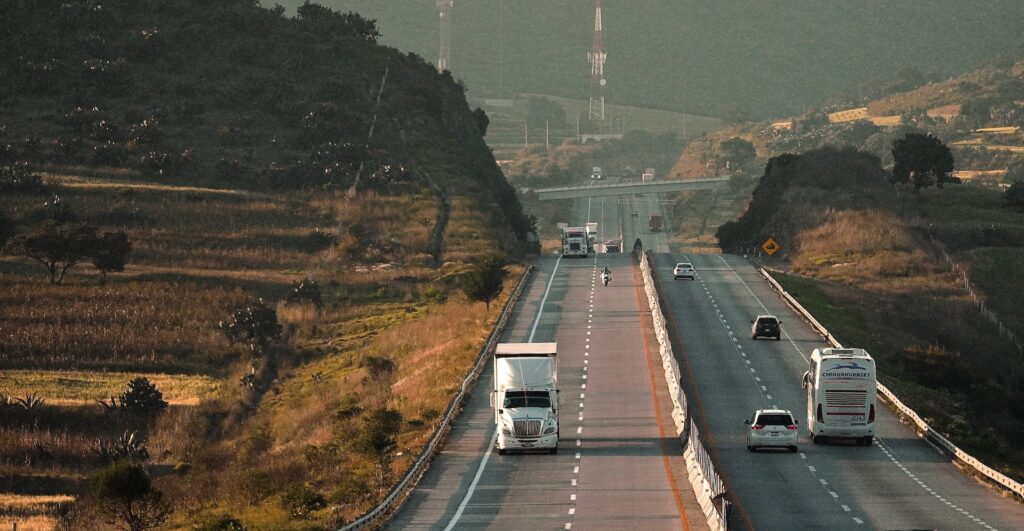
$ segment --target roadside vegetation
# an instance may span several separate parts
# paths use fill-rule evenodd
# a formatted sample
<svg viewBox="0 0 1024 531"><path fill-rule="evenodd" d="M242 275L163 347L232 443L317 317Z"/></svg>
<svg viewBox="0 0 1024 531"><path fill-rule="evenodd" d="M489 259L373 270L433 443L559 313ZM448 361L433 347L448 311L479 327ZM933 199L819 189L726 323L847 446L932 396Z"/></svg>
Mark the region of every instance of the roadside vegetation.
<svg viewBox="0 0 1024 531"><path fill-rule="evenodd" d="M6 42L18 48L0 59L0 145L0 501L4 525L34 528L334 529L376 504L415 458L459 385L518 277L532 224L482 141L487 117L469 110L462 86L421 59L379 46L373 21L307 4L294 20L246 1L210 3L182 0L158 3L9 2L0 7ZM479 291L468 289L467 274L484 270ZM374 118L377 126L367 149L367 133Z"/></svg>

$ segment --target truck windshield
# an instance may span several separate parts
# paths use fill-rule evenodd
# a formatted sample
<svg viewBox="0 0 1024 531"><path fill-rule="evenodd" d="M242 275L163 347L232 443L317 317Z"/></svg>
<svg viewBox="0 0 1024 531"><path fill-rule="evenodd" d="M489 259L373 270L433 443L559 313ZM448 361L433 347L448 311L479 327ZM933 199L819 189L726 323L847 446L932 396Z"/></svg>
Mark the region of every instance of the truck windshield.
<svg viewBox="0 0 1024 531"><path fill-rule="evenodd" d="M508 408L536 407L539 408L550 408L550 397L548 391L510 391L505 394L504 404L503 407Z"/></svg>

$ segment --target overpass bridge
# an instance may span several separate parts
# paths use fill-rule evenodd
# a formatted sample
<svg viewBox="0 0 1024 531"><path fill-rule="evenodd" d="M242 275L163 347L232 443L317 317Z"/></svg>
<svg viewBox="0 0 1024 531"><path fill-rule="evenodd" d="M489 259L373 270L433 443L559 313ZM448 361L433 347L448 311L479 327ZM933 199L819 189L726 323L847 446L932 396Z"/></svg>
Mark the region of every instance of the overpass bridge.
<svg viewBox="0 0 1024 531"><path fill-rule="evenodd" d="M611 184L541 188L534 190L540 201L564 199L617 196L652 193L679 192L679 191L715 189L729 181L729 177L687 180L672 180L648 182Z"/></svg>

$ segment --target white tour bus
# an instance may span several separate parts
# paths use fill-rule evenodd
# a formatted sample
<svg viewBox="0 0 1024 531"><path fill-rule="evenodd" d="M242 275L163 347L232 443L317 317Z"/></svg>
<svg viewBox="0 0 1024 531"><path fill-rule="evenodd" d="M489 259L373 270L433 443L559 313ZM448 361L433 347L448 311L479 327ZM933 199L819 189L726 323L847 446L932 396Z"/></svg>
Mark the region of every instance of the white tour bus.
<svg viewBox="0 0 1024 531"><path fill-rule="evenodd" d="M811 356L809 369L803 376L803 387L807 389L807 425L813 442L818 443L824 438L855 438L859 444L870 445L875 433L876 370L874 360L864 349L844 348L814 349Z"/></svg>
<svg viewBox="0 0 1024 531"><path fill-rule="evenodd" d="M578 256L587 257L589 252L589 244L586 229L582 227L568 227L563 229L561 234L562 246L562 255L567 257Z"/></svg>

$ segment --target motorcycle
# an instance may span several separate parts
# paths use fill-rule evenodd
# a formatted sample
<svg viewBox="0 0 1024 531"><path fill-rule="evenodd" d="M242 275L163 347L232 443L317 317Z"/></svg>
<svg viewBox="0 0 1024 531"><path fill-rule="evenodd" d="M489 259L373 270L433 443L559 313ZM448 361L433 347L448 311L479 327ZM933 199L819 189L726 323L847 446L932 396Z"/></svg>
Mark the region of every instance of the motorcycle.
<svg viewBox="0 0 1024 531"><path fill-rule="evenodd" d="M608 286L610 279L610 274L606 273L602 273L602 279L604 286Z"/></svg>

